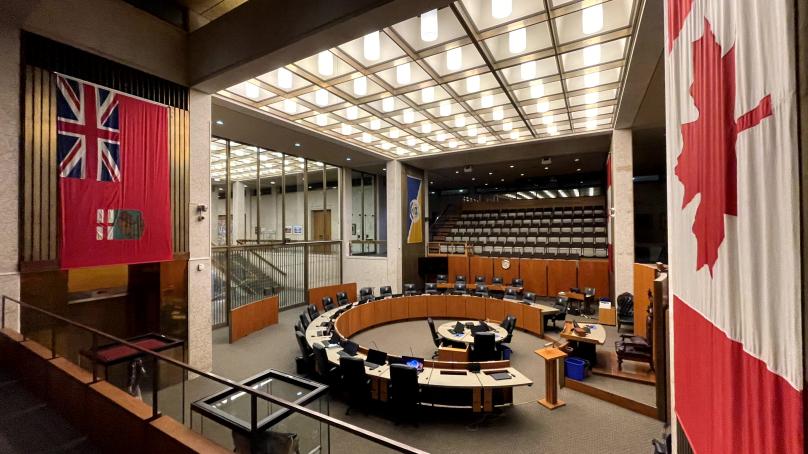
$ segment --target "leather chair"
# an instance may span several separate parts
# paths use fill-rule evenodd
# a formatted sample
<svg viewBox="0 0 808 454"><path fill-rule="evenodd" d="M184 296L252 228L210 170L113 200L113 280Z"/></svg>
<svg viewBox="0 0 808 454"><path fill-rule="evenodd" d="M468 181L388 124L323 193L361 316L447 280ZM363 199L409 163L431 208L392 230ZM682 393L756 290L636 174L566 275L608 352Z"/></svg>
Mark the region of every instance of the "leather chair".
<svg viewBox="0 0 808 454"><path fill-rule="evenodd" d="M548 320L553 322L553 327L557 329L556 321L562 321L562 322L566 319L568 304L568 298L564 296L558 296L553 306L554 308L558 309L559 312L555 314L549 314L544 316L544 324L546 328Z"/></svg>
<svg viewBox="0 0 808 454"><path fill-rule="evenodd" d="M299 332L303 334L305 334L305 329L300 321L297 321L294 326L294 329L296 333Z"/></svg>
<svg viewBox="0 0 808 454"><path fill-rule="evenodd" d="M337 304L340 306L347 305L345 304L350 304L350 300L349 300L346 292L337 292L336 296Z"/></svg>
<svg viewBox="0 0 808 454"><path fill-rule="evenodd" d="M479 275L475 276L475 284L484 284L485 282L485 276L484 276Z"/></svg>
<svg viewBox="0 0 808 454"><path fill-rule="evenodd" d="M336 306L334 302L332 297L328 296L326 296L322 298L322 304L325 311L328 311L333 309L337 307Z"/></svg>
<svg viewBox="0 0 808 454"><path fill-rule="evenodd" d="M426 283L424 293L428 295L435 295L439 294L439 291L436 283Z"/></svg>
<svg viewBox="0 0 808 454"><path fill-rule="evenodd" d="M500 355L496 345L495 334L492 332L480 332L474 334L474 341L470 351L470 359L472 362L500 360Z"/></svg>
<svg viewBox="0 0 808 454"><path fill-rule="evenodd" d="M466 295L467 293L467 287L465 283L466 282L456 282L452 290L451 294L454 295Z"/></svg>
<svg viewBox="0 0 808 454"><path fill-rule="evenodd" d="M373 300L373 289L370 287L365 287L360 289L359 296L359 303L362 304L367 302L371 300Z"/></svg>
<svg viewBox="0 0 808 454"><path fill-rule="evenodd" d="M384 287L380 287L380 291L379 298L382 299L388 297L392 297L393 295L392 291L391 286L382 286Z"/></svg>
<svg viewBox="0 0 808 454"><path fill-rule="evenodd" d="M306 313L300 313L299 316L300 321L305 331L308 327L310 323L310 320Z"/></svg>
<svg viewBox="0 0 808 454"><path fill-rule="evenodd" d="M505 291L503 297L505 299L518 301L519 299L515 288L511 287L507 287Z"/></svg>
<svg viewBox="0 0 808 454"><path fill-rule="evenodd" d="M448 281L448 279L447 275L443 274L438 274L436 277L436 282L439 283L447 283Z"/></svg>
<svg viewBox="0 0 808 454"><path fill-rule="evenodd" d="M319 343L315 343L313 347L314 357L314 369L320 379L327 383L331 384L335 383L339 376L339 369L328 361L326 350L324 346Z"/></svg>
<svg viewBox="0 0 808 454"><path fill-rule="evenodd" d="M364 361L359 355L354 357L344 356L340 358L340 369L342 377L342 386L347 394L349 406L346 410L346 415L350 414L351 409L359 406L366 407L370 399L370 378L365 374Z"/></svg>
<svg viewBox="0 0 808 454"><path fill-rule="evenodd" d="M403 289L403 294L406 296L410 296L417 295L418 293L415 284L409 283L405 283Z"/></svg>
<svg viewBox="0 0 808 454"><path fill-rule="evenodd" d="M625 334L621 334L621 340L615 342L615 350L618 360L618 370L622 370L622 362L625 360L644 362L648 363L652 372L654 371L653 354L653 313L652 306L648 306L646 321L646 337Z"/></svg>
<svg viewBox="0 0 808 454"><path fill-rule="evenodd" d="M306 339L305 334L300 332L296 332L295 334L301 355L300 358L306 368L306 371L310 371L312 368L314 357L313 351L311 347L308 343Z"/></svg>
<svg viewBox="0 0 808 454"><path fill-rule="evenodd" d="M633 329L634 321L634 311L633 294L626 292L617 297L617 328L619 333L622 325L630 325Z"/></svg>
<svg viewBox="0 0 808 454"><path fill-rule="evenodd" d="M442 346L442 340L437 331L433 319L429 316L427 320L429 327L430 331L434 345L438 348ZM438 351L436 350L433 354L432 359L438 358Z"/></svg>
<svg viewBox="0 0 808 454"><path fill-rule="evenodd" d="M497 284L502 285L503 283L503 279L504 278L495 276L495 277L492 278L492 284Z"/></svg>
<svg viewBox="0 0 808 454"><path fill-rule="evenodd" d="M489 297L489 292L488 287L485 283L481 283L476 285L476 290L475 288L474 295L476 296Z"/></svg>
<svg viewBox="0 0 808 454"><path fill-rule="evenodd" d="M314 304L310 304L307 308L307 312L309 317L312 321L318 317L320 316L319 311L317 308Z"/></svg>
<svg viewBox="0 0 808 454"><path fill-rule="evenodd" d="M460 282L465 283L466 281L466 277L463 275L456 275L455 279L455 283Z"/></svg>
<svg viewBox="0 0 808 454"><path fill-rule="evenodd" d="M402 364L394 364L390 366L390 383L388 391L388 396L393 412L393 417L397 425L404 421L412 421L417 427L417 412L421 401L417 370L413 367Z"/></svg>
<svg viewBox="0 0 808 454"><path fill-rule="evenodd" d="M526 303L531 304L536 302L536 297L535 293L531 292L524 292L523 296L522 301Z"/></svg>
<svg viewBox="0 0 808 454"><path fill-rule="evenodd" d="M516 325L516 317L510 314L509 313L500 325L503 328L507 331L507 336L500 342L503 344L508 344L511 342Z"/></svg>
<svg viewBox="0 0 808 454"><path fill-rule="evenodd" d="M512 281L511 286L519 288L524 287L524 280L520 278L513 278Z"/></svg>

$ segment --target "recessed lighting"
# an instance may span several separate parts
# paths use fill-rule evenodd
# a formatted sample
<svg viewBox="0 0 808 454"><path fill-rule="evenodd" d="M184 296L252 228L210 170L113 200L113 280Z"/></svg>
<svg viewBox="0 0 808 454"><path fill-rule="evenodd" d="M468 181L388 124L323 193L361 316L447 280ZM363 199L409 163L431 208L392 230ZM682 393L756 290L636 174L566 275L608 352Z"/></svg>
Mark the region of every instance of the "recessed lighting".
<svg viewBox="0 0 808 454"><path fill-rule="evenodd" d="M477 179L474 177L473 176L471 180L474 181Z"/></svg>
<svg viewBox="0 0 808 454"><path fill-rule="evenodd" d="M549 167L545 166L547 167L544 167L545 170L549 170Z"/></svg>
<svg viewBox="0 0 808 454"><path fill-rule="evenodd" d="M575 157L574 162L579 162L580 160L580 158L576 158Z"/></svg>
<svg viewBox="0 0 808 454"><path fill-rule="evenodd" d="M580 172L581 170L581 168L577 168L576 171Z"/></svg>
<svg viewBox="0 0 808 454"><path fill-rule="evenodd" d="M438 37L438 17L437 8L424 13L420 16L421 36L422 41L429 42L435 41Z"/></svg>
<svg viewBox="0 0 808 454"><path fill-rule="evenodd" d="M455 173L458 174L459 174L459 170L456 170Z"/></svg>
<svg viewBox="0 0 808 454"><path fill-rule="evenodd" d="M346 157L347 162L348 161L351 161L351 157Z"/></svg>
<svg viewBox="0 0 808 454"><path fill-rule="evenodd" d="M374 31L364 36L363 41L363 55L365 60L372 61L377 61L380 57L380 31Z"/></svg>
<svg viewBox="0 0 808 454"><path fill-rule="evenodd" d="M299 147L302 145L299 143L295 143L294 145L295 147Z"/></svg>
<svg viewBox="0 0 808 454"><path fill-rule="evenodd" d="M222 125L225 123L221 120L216 120L215 123L217 125Z"/></svg>
<svg viewBox="0 0 808 454"><path fill-rule="evenodd" d="M524 173L520 173L520 176L524 176L525 174Z"/></svg>
<svg viewBox="0 0 808 454"><path fill-rule="evenodd" d="M485 183L485 186L488 186L488 183Z"/></svg>
<svg viewBox="0 0 808 454"><path fill-rule="evenodd" d="M509 168L513 168L516 166L512 165L509 165Z"/></svg>
<svg viewBox="0 0 808 454"><path fill-rule="evenodd" d="M502 180L501 178L501 182L504 182L505 181L504 177Z"/></svg>
<svg viewBox="0 0 808 454"><path fill-rule="evenodd" d="M493 172L490 172L487 174L492 175L493 175Z"/></svg>
<svg viewBox="0 0 808 454"><path fill-rule="evenodd" d="M275 181L271 181L270 184L274 184L273 185L277 183Z"/></svg>

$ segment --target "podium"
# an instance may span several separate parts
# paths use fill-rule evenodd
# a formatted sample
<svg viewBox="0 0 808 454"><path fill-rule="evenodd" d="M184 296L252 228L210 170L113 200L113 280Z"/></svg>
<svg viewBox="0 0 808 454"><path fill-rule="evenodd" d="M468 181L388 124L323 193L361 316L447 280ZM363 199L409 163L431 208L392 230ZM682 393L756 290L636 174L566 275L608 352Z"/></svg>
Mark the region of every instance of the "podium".
<svg viewBox="0 0 808 454"><path fill-rule="evenodd" d="M546 385L546 394L545 398L538 400L538 403L551 410L558 408L566 404L562 401L558 400L558 360L567 356L566 353L557 348L548 347L533 351L545 360L545 369L546 375L545 379Z"/></svg>

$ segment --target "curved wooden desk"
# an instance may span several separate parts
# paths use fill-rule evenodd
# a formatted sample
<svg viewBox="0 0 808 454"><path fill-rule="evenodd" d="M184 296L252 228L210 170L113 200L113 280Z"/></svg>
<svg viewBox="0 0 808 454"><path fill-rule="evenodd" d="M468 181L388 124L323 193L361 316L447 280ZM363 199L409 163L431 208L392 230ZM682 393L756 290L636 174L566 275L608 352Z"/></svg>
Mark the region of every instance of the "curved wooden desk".
<svg viewBox="0 0 808 454"><path fill-rule="evenodd" d="M517 316L517 328L539 336L543 335L543 310L554 311L556 309L535 304L529 305L519 302L472 296L433 295L395 297L358 304L354 303L346 310L338 308L323 313L310 323L306 331L306 338L310 346L321 341L325 346L330 336L323 336L319 333L338 311L343 310L333 321L338 334L346 339L361 331L384 324L427 317L500 321L508 314ZM532 381L511 366L508 360L480 362L480 372L469 372L469 362L430 361L425 359L423 372L417 376L422 389L422 403L437 406L472 408L475 412L492 411L494 407L508 406L513 404L512 391L514 386L532 386ZM372 398L387 401L387 386L390 378L388 365L373 369L366 368L366 374L372 378ZM338 365L340 347L327 347L326 351L329 362ZM494 380L491 375L497 372L508 372L512 378L505 380ZM366 358L367 347L359 346L359 357ZM394 351L387 357L399 358Z"/></svg>
<svg viewBox="0 0 808 454"><path fill-rule="evenodd" d="M462 334L455 334L452 330L457 323L456 321L452 321L441 324L436 330L441 337L451 342L457 343L472 344L474 343L474 337L471 331L467 327ZM507 331L496 323L490 323L489 326L495 331L495 341L498 343L502 341L507 335ZM460 322L465 324L468 320L460 320Z"/></svg>

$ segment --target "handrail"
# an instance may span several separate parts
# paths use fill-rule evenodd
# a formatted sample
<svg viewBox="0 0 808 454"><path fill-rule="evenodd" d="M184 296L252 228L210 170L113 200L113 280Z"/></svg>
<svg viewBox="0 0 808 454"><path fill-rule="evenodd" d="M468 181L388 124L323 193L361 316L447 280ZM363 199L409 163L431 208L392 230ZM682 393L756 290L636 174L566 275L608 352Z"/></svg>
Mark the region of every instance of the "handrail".
<svg viewBox="0 0 808 454"><path fill-rule="evenodd" d="M276 271L282 275L283 277L287 277L287 273L278 268L278 267L269 261L267 260L255 251L253 250L249 250L250 253L259 259L259 260L267 265L275 271Z"/></svg>
<svg viewBox="0 0 808 454"><path fill-rule="evenodd" d="M316 240L312 241L293 241L281 243L250 244L225 246L212 246L212 251L221 251L229 249L253 249L271 247L282 247L304 245L314 245L337 244L341 244L342 240Z"/></svg>
<svg viewBox="0 0 808 454"><path fill-rule="evenodd" d="M215 374L201 370L170 357L152 351L83 324L79 323L3 294L0 310L0 330L5 328L6 301L14 302L22 308L27 308L91 333L95 336L101 336L118 343L202 377L236 389L249 395L254 399L261 398L339 429L402 453L421 454L429 453L367 430L286 400L241 384ZM95 371L95 363L93 359L93 368ZM153 411L157 411L156 407Z"/></svg>
<svg viewBox="0 0 808 454"><path fill-rule="evenodd" d="M439 215L435 217L434 221L431 224L434 226L436 226L440 220L446 213L449 209L449 208L453 207L453 204L449 203Z"/></svg>

